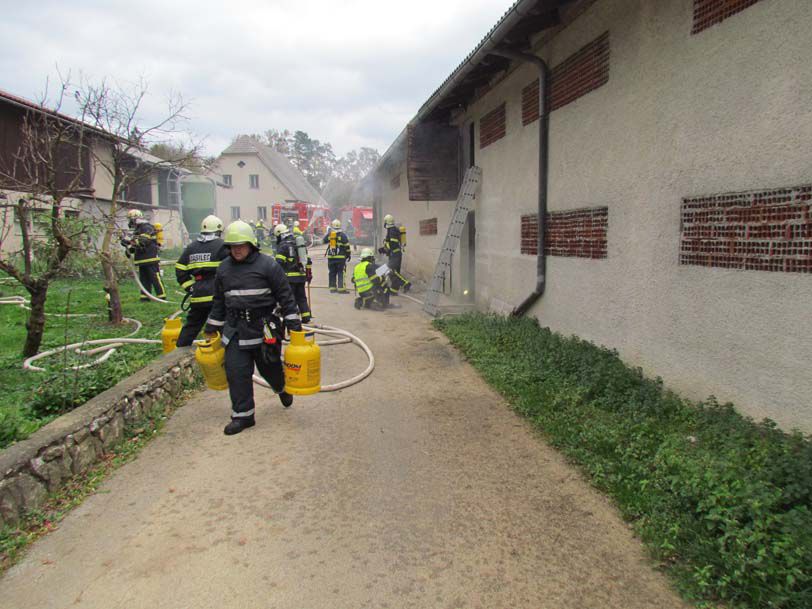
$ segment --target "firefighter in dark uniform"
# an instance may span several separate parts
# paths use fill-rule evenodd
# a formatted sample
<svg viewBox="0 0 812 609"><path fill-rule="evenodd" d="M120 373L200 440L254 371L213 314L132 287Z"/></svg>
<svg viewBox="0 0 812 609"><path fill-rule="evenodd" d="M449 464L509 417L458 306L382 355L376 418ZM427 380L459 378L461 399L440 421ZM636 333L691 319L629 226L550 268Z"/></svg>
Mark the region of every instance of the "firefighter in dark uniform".
<svg viewBox="0 0 812 609"><path fill-rule="evenodd" d="M361 250L361 261L354 268L352 280L358 293L354 303L356 309L377 307L384 310L389 304L389 289L384 279L375 272L379 267L375 262L373 248L366 247Z"/></svg>
<svg viewBox="0 0 812 609"><path fill-rule="evenodd" d="M265 243L266 237L266 227L262 218L258 218L254 224L255 233L260 247Z"/></svg>
<svg viewBox="0 0 812 609"><path fill-rule="evenodd" d="M146 220L140 210L129 210L127 214L129 227L134 231L131 239L122 239L121 243L126 249L128 256L132 255L139 274L139 281L147 293L154 291L157 298L165 299L165 290L160 275L160 259L158 254L159 248L157 237L157 232L154 226ZM150 301L149 297L142 292L140 297L141 301Z"/></svg>
<svg viewBox="0 0 812 609"><path fill-rule="evenodd" d="M220 237L223 227L222 221L214 215L209 215L202 221L200 235L197 240L185 248L175 266L177 281L188 294L190 305L184 325L177 341L177 346L182 347L191 345L203 327L212 308L215 275L220 263L229 253Z"/></svg>
<svg viewBox="0 0 812 609"><path fill-rule="evenodd" d="M331 227L323 239L323 243L327 243L328 247L325 253L328 259L329 287L331 293L348 293L349 291L344 284L344 279L347 263L351 257L349 241L345 233L341 231L341 224L340 220L336 219L331 222Z"/></svg>
<svg viewBox="0 0 812 609"><path fill-rule="evenodd" d="M391 292L397 294L401 287L404 292L408 292L411 286L410 282L401 275L402 256L405 238L405 230L395 225L394 219L392 215L388 214L384 218L384 227L386 230L383 247L379 248L379 253L388 255L388 265L392 273L391 280Z"/></svg>
<svg viewBox="0 0 812 609"><path fill-rule="evenodd" d="M205 328L206 335L210 336L219 331L226 349L225 367L232 407L231 422L223 429L226 435L236 434L255 424L254 412L255 408L252 377L255 365L261 375L278 395L284 407L290 407L294 397L285 391L285 381L281 358L281 345L284 332L283 323L290 330L301 331L302 325L295 300L285 273L273 258L260 253L254 231L245 221L235 221L226 228L224 242L230 254L219 266L215 275L213 306ZM275 313L277 306L281 309L281 320Z"/></svg>
<svg viewBox="0 0 812 609"><path fill-rule="evenodd" d="M309 277L308 270L308 255L303 236L295 236L290 232L285 224L280 224L273 228L276 239L275 259L285 272L304 323L309 323L311 316L305 285Z"/></svg>

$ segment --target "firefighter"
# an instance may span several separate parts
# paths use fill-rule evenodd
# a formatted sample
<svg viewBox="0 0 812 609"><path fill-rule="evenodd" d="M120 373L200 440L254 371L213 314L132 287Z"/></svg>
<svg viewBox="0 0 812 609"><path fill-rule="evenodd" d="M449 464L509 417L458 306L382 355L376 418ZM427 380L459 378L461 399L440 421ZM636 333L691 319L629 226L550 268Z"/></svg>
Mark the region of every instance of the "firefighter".
<svg viewBox="0 0 812 609"><path fill-rule="evenodd" d="M224 244L231 254L222 261L217 270L214 283L213 306L205 328L206 336L212 336L219 331L226 349L225 366L232 406L231 421L223 430L226 435L236 434L255 425L255 408L252 377L255 365L261 375L278 395L283 406L290 407L294 397L286 392L281 356L283 324L290 330L301 331L302 324L290 286L283 270L273 258L260 253L255 234L250 225L236 220L225 229ZM277 305L281 310L282 320L274 314Z"/></svg>
<svg viewBox="0 0 812 609"><path fill-rule="evenodd" d="M404 292L408 292L411 286L410 282L401 275L402 253L405 246L406 233L405 228L396 226L392 215L388 214L384 216L384 228L386 231L383 247L379 248L379 253L388 255L388 265L392 273L391 282L391 290L396 295L401 287Z"/></svg>
<svg viewBox="0 0 812 609"><path fill-rule="evenodd" d="M133 209L127 212L128 224L133 233L131 239L121 239L121 243L125 248L128 256L132 255L139 274L139 281L148 294L154 290L156 298L165 299L165 290L160 275L160 259L158 254L159 248L157 237L157 232L154 226L145 219L141 211ZM142 292L139 300L146 301L152 300Z"/></svg>
<svg viewBox="0 0 812 609"><path fill-rule="evenodd" d="M356 309L377 307L384 310L389 304L389 289L384 278L375 273L379 267L375 262L373 248L366 247L361 250L361 261L354 268L352 280L358 293L354 303Z"/></svg>
<svg viewBox="0 0 812 609"><path fill-rule="evenodd" d="M303 322L310 322L311 316L305 285L308 279L308 261L307 250L302 236L294 236L284 224L279 224L273 229L277 240L275 258L286 274Z"/></svg>
<svg viewBox="0 0 812 609"><path fill-rule="evenodd" d="M293 223L293 227L292 231L295 236L303 236L303 231L301 231L300 226L300 222L296 219Z"/></svg>
<svg viewBox="0 0 812 609"><path fill-rule="evenodd" d="M258 245L261 247L264 243L266 239L266 227L262 218L258 218L254 224L254 228L256 236L258 241Z"/></svg>
<svg viewBox="0 0 812 609"><path fill-rule="evenodd" d="M223 229L223 222L215 215L209 215L202 221L200 234L196 241L185 248L175 265L176 278L181 287L187 292L190 304L184 325L177 341L177 346L182 347L191 345L203 327L212 308L215 275L220 263L229 253L220 237Z"/></svg>
<svg viewBox="0 0 812 609"><path fill-rule="evenodd" d="M330 293L348 293L349 291L344 284L344 277L347 263L351 258L349 243L348 239L345 233L341 231L341 224L340 220L336 219L332 221L330 229L323 239L323 243L328 243L328 247L325 253L328 259L329 283Z"/></svg>

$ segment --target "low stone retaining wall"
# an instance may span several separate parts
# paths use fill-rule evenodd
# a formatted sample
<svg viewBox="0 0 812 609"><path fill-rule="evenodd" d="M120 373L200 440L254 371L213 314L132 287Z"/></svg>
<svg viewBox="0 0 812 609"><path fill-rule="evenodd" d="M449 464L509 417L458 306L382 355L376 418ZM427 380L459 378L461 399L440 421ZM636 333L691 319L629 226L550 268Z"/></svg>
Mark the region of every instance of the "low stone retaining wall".
<svg viewBox="0 0 812 609"><path fill-rule="evenodd" d="M180 348L166 355L79 407L44 426L27 439L0 451L0 526L16 524L26 511L40 507L49 493L57 490L74 475L86 472L108 451L124 438L125 425L137 423L146 416L179 396L184 386L194 383L197 376L193 352L190 348Z"/></svg>

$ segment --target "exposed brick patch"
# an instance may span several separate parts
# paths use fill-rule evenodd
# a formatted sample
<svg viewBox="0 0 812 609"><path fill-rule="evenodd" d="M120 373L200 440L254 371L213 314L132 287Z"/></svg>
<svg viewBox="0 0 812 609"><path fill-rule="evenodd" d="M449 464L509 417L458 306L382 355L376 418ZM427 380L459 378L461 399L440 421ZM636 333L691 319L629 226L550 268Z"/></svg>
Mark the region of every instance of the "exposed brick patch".
<svg viewBox="0 0 812 609"><path fill-rule="evenodd" d="M692 34L696 34L712 26L722 22L729 17L744 10L760 1L761 0L694 0L693 23Z"/></svg>
<svg viewBox="0 0 812 609"><path fill-rule="evenodd" d="M545 225L545 254L550 256L577 257L599 259L607 257L608 207L603 207L548 213ZM521 216L521 254L537 255L538 223L536 213Z"/></svg>
<svg viewBox="0 0 812 609"><path fill-rule="evenodd" d="M419 222L419 234L422 236L429 236L437 234L437 217L429 219L421 220Z"/></svg>
<svg viewBox="0 0 812 609"><path fill-rule="evenodd" d="M680 264L763 271L812 273L812 214L810 210L812 198L812 184L793 188L725 194L683 199L681 213Z"/></svg>
<svg viewBox="0 0 812 609"><path fill-rule="evenodd" d="M609 78L609 60L610 56L609 35L607 31L553 68L550 77L550 85L548 97L548 106L550 111L560 108L591 91L605 84ZM539 82L537 78L522 90L522 125L528 125L539 118Z"/></svg>
<svg viewBox="0 0 812 609"><path fill-rule="evenodd" d="M499 106L491 111L480 119L480 148L484 148L505 136L506 132L506 105L504 102Z"/></svg>
<svg viewBox="0 0 812 609"><path fill-rule="evenodd" d="M401 174L399 173L390 179L390 186L392 190L396 190L396 189L400 188L401 182Z"/></svg>

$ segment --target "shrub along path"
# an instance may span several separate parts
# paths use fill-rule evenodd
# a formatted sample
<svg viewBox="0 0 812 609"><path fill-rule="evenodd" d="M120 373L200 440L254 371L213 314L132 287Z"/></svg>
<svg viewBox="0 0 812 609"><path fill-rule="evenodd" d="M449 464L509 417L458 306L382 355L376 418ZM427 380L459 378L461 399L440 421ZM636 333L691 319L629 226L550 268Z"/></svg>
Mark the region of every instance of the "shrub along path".
<svg viewBox="0 0 812 609"><path fill-rule="evenodd" d="M316 321L347 328L365 339L376 354L377 369L367 381L340 392L297 399L288 411L266 390L259 393L257 426L231 438L221 434L229 412L227 395L205 390L176 412L161 434L135 460L119 469L102 489L62 521L57 530L35 543L25 559L0 578L0 606L38 608L76 606L88 608L188 607L367 608L662 609L685 607L664 576L656 571L618 512L496 395L410 301L385 313L353 310L350 297L314 291ZM366 358L353 346L324 347L324 382L333 382L362 370ZM317 284L325 274L317 259Z"/></svg>

